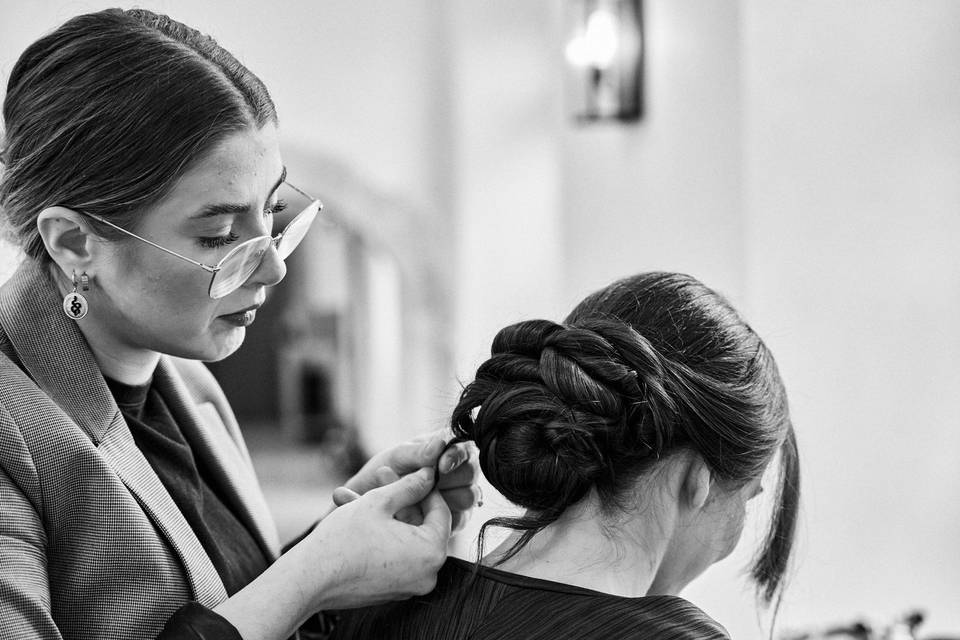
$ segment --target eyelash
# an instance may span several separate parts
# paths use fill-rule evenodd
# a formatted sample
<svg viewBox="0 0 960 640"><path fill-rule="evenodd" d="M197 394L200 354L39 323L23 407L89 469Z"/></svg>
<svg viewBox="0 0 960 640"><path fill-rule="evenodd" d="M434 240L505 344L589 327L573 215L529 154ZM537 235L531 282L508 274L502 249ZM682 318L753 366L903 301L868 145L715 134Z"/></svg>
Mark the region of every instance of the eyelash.
<svg viewBox="0 0 960 640"><path fill-rule="evenodd" d="M239 239L238 235L231 231L226 236L203 237L199 238L199 244L205 248L218 248L229 244ZM266 207L264 211L264 217L275 215L285 210L288 205L284 200L279 200L271 206Z"/></svg>
<svg viewBox="0 0 960 640"><path fill-rule="evenodd" d="M233 242L240 237L232 231L225 236L203 237L199 238L199 244L205 248L216 248L224 246Z"/></svg>

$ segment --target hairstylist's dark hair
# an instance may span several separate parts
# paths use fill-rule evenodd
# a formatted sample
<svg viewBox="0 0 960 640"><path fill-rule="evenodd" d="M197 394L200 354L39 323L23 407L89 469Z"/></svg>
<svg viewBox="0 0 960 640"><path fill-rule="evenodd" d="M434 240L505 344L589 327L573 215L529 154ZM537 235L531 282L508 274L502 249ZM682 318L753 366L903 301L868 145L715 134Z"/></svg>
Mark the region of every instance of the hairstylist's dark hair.
<svg viewBox="0 0 960 640"><path fill-rule="evenodd" d="M4 166L0 187L0 205L14 239L34 260L49 260L36 228L36 217L44 208L57 205L96 214L126 228L135 228L138 213L165 197L179 178L228 134L276 120L275 106L261 81L209 37L167 17L144 10L110 9L73 18L29 47L20 57L10 75L2 112L6 131L0 154ZM106 237L120 237L106 225L97 224L98 233Z"/></svg>
<svg viewBox="0 0 960 640"><path fill-rule="evenodd" d="M616 282L584 299L561 324L543 320L522 322L502 329L494 340L491 357L478 368L476 379L465 388L451 420L455 436L477 442L483 474L508 500L529 510L523 517L493 519L484 525L479 543L487 526L507 526L522 533L518 541L501 560L508 558L594 488L605 511L619 508L632 483L660 459L678 450L695 450L710 467L715 478L736 488L760 476L779 450L781 457L779 483L771 528L751 570L760 595L768 604L781 587L793 540L799 500L799 463L786 395L772 355L762 341L724 298L690 276L671 273L645 273Z"/></svg>

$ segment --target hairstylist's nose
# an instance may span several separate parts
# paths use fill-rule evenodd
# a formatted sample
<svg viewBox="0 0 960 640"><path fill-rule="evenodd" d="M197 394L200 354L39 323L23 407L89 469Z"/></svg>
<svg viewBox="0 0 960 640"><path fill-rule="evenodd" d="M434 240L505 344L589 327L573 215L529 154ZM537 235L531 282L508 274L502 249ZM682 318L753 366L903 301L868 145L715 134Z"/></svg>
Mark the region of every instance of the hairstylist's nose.
<svg viewBox="0 0 960 640"><path fill-rule="evenodd" d="M273 243L271 243L263 255L260 263L248 280L248 284L259 286L273 286L277 284L285 277L286 271L286 266Z"/></svg>

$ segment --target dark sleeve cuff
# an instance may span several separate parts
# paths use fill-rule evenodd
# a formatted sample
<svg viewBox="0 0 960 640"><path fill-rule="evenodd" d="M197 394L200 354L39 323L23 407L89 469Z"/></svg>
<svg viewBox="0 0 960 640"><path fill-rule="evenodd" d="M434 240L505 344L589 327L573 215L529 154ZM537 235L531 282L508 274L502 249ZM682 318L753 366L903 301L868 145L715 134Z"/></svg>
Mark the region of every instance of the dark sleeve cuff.
<svg viewBox="0 0 960 640"><path fill-rule="evenodd" d="M168 621L155 640L243 640L236 628L228 621L220 615L196 602L189 602L178 609Z"/></svg>
<svg viewBox="0 0 960 640"><path fill-rule="evenodd" d="M330 637L334 630L338 619L336 614L329 612L318 612L304 623L299 630L298 640L324 640Z"/></svg>

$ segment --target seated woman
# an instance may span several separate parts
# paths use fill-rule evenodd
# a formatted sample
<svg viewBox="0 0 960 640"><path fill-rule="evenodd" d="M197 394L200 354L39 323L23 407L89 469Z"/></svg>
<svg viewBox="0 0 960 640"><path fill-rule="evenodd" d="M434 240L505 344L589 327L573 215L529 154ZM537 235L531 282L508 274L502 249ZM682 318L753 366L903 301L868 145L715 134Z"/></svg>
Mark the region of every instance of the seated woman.
<svg viewBox="0 0 960 640"><path fill-rule="evenodd" d="M456 437L477 442L483 474L508 500L527 509L521 517L493 519L485 524L512 528L511 537L475 565L450 557L432 594L409 601L343 612L335 638L422 639L550 639L565 638L728 639L722 627L678 593L711 564L729 555L742 535L746 503L760 493L762 474L779 451L780 471L771 527L751 573L766 604L779 595L792 543L799 498L799 467L785 391L771 352L725 299L692 277L670 273L645 273L616 282L584 299L562 324L541 320L527 321L502 329L493 342L492 354L463 393L451 419Z"/></svg>

